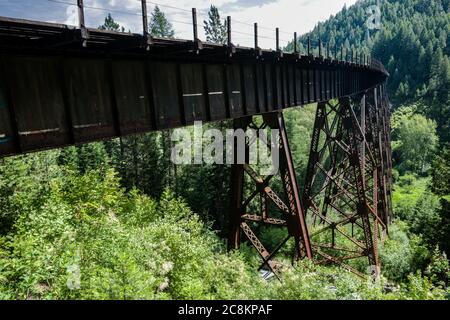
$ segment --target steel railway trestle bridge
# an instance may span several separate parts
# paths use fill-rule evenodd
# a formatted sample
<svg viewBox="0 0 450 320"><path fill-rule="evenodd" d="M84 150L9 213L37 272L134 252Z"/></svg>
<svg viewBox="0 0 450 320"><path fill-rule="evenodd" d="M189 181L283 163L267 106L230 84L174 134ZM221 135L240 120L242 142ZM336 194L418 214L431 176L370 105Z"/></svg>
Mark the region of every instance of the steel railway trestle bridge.
<svg viewBox="0 0 450 320"><path fill-rule="evenodd" d="M85 28L83 1L78 0L79 26L75 27L64 25L6 18L0 18L0 157L146 132L185 126L200 120L208 122L233 118L235 128L256 127L253 116L262 115L264 126L280 130L280 175L284 192L275 192L271 187L272 177L260 177L251 165L233 165L229 243L230 249L237 249L244 237L255 247L262 259L261 268L268 268L278 275L281 266L274 259L290 238L295 240L293 259L309 258L319 263L339 265L362 276L351 261L361 259L377 273L379 265L377 244L387 232L392 213L391 190L390 108L385 85L388 74L380 63L368 57L353 57L349 62L335 50L333 54L319 46L319 56L312 55L310 40L305 54L298 53L296 33L294 53L285 53L280 49L278 31L276 50L264 50L258 47L258 29L255 23L255 47L249 48L232 45L231 18L228 17L228 43L222 46L198 40L196 14L193 8L193 40L172 40L152 37L148 32L146 0L142 0L143 34L124 33ZM283 117L283 109L312 103L318 104L306 177L302 192L297 180ZM289 237L269 251L258 238L257 225L287 229ZM251 213L251 203L256 201L259 209ZM251 187L252 194L244 192Z"/></svg>

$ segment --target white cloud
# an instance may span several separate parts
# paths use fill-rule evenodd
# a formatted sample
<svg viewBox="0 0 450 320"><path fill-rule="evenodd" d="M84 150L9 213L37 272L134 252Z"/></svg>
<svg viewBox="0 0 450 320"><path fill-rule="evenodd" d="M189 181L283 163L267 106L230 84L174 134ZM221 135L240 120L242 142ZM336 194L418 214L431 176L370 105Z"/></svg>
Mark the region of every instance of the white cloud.
<svg viewBox="0 0 450 320"><path fill-rule="evenodd" d="M281 31L280 38L283 40L291 40L295 31L300 34L310 31L319 21L323 21L329 18L331 14L336 14L343 8L344 4L351 5L357 1L355 0L279 0L276 2L267 4L260 7L245 8L229 13L232 17L238 20L250 23L257 22L262 26L268 26L270 30L262 29L261 33L270 37L275 37L275 27L279 27ZM270 48L275 46L274 41L269 39L261 39L261 46ZM252 32L252 28L247 25L246 30ZM238 24L234 26L239 28L245 27ZM282 46L287 41L281 41Z"/></svg>
<svg viewBox="0 0 450 320"><path fill-rule="evenodd" d="M275 27L279 27L281 31L281 45L285 45L292 38L294 30L300 34L310 31L319 21L323 21L340 11L345 3L348 7L358 0L277 0L267 3L267 1L255 6L250 6L242 0L213 0L209 3L202 0L148 0L148 12L152 12L155 1L161 4L161 9L167 14L175 29L178 38L192 38L191 14L190 9L195 6L198 10L198 23L202 39L203 20L207 18L206 13L210 5L213 4L220 8L225 8L221 12L224 19L227 15L232 15L233 42L237 44L252 46L253 42L253 23L257 21L260 26L260 46L264 48L271 48L275 47L275 41L269 38L275 38ZM134 32L141 32L142 22L138 15L141 9L141 0L85 0L86 6L109 8L114 18L122 25ZM86 9L86 19L89 26L95 27L101 24L107 12L102 10ZM74 24L74 11L68 8L66 23ZM182 9L169 8L165 6L177 7ZM129 12L129 15L122 12ZM248 25L239 22L249 23Z"/></svg>
<svg viewBox="0 0 450 320"><path fill-rule="evenodd" d="M77 8L74 6L68 6L66 10L66 19L65 24L70 25L78 25L78 15Z"/></svg>

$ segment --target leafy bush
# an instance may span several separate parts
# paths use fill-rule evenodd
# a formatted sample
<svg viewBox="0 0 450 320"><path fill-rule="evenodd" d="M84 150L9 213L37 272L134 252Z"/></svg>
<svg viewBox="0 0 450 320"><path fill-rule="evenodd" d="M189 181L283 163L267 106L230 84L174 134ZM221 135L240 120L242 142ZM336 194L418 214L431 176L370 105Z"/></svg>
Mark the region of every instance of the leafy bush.
<svg viewBox="0 0 450 320"><path fill-rule="evenodd" d="M425 273L430 279L434 284L440 285L445 287L450 285L450 267L448 259L445 253L442 253L438 247L436 247L433 253L430 263L426 269Z"/></svg>
<svg viewBox="0 0 450 320"><path fill-rule="evenodd" d="M447 268L442 257L433 258L426 274L429 279L416 275L406 276L423 265L428 257L419 238L408 239L406 227L398 223L392 230L392 236L385 244L382 258L386 275L390 279L408 279L396 292L385 293L385 278L373 284L337 267L319 266L303 260L294 268L286 268L281 280L264 281L256 270L259 260L253 248L245 245L239 252L229 253L225 251L225 245L184 202L167 189L157 201L134 189L127 192L122 188L117 174L111 170L94 170L81 175L71 167L48 166L48 175L29 180L26 176L33 170L34 160L14 159L18 164L15 170L0 166L2 172L0 193L7 195L0 204L2 210L8 214L11 223L0 236L0 299L301 299L442 299L446 294L440 287Z"/></svg>
<svg viewBox="0 0 450 320"><path fill-rule="evenodd" d="M50 181L48 194L44 203L20 214L15 224L16 233L0 239L0 297L26 299L157 299L244 298L251 290L252 280L257 274L247 271L248 267L241 256L221 253L223 247L216 236L210 232L184 202L166 190L159 202L150 199L134 190L128 194L121 190L116 175L110 170L104 176L93 170L80 178L68 170L65 176Z"/></svg>
<svg viewBox="0 0 450 320"><path fill-rule="evenodd" d="M424 174L429 168L433 158L439 140L436 131L437 127L436 122L429 119L419 114L415 114L403 113L402 107L393 114L401 112L402 116L393 118L393 140L392 144L395 161L400 172L404 173L409 172L420 174Z"/></svg>
<svg viewBox="0 0 450 320"><path fill-rule="evenodd" d="M430 180L426 178L417 179L415 175L406 175L399 178L398 182L395 186L393 197L395 216L408 223L410 233L414 235L419 235L428 243L432 246L437 244L441 236L441 229L442 219L440 213L440 209L441 205L438 197L429 191L428 187Z"/></svg>
<svg viewBox="0 0 450 320"><path fill-rule="evenodd" d="M410 274L408 277L408 282L402 285L399 293L398 298L402 300L443 300L447 298L447 294L443 288L439 287L435 287L429 279L421 276L420 271L415 274Z"/></svg>
<svg viewBox="0 0 450 320"><path fill-rule="evenodd" d="M429 251L420 237L412 235L410 239L408 235L408 227L405 222L398 221L390 226L390 235L380 246L380 256L383 274L389 279L398 282L406 279L409 274L425 268L430 257Z"/></svg>

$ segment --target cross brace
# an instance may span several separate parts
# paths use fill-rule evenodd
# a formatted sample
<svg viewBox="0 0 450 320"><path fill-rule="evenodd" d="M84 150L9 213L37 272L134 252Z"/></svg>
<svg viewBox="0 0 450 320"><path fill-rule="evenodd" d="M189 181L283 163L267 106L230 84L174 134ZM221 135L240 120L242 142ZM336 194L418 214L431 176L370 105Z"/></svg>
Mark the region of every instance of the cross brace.
<svg viewBox="0 0 450 320"><path fill-rule="evenodd" d="M259 128L266 127L279 130L278 140L276 144L280 151L279 168L278 174L283 188L282 192L275 191L271 186L274 176L263 177L249 164L247 158L245 164L233 164L232 169L232 189L229 246L231 250L239 248L241 240L241 235L245 236L255 248L263 260L262 268L267 267L278 276L280 265L273 260L289 239L293 238L295 243L294 261L303 258L312 258L312 252L304 212L300 200L300 195L287 136L286 129L282 112L263 114L263 123ZM287 237L270 252L264 245L256 233L263 225L267 227L287 228ZM243 129L245 132L247 128L256 126L252 117L241 118L234 121L235 129ZM247 140L247 153L252 143L256 143L256 141ZM257 213L249 214L249 209L256 210ZM252 192L245 192L252 185ZM253 204L259 200L258 205Z"/></svg>

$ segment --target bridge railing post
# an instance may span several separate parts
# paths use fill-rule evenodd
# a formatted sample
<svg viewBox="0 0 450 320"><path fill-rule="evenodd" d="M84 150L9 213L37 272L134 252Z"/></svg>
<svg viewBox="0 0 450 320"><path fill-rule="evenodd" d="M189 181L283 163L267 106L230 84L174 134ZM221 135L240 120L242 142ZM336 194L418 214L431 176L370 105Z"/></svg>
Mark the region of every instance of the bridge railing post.
<svg viewBox="0 0 450 320"><path fill-rule="evenodd" d="M297 37L297 32L294 32L294 53L297 54L298 52L298 45L297 40L298 42Z"/></svg>
<svg viewBox="0 0 450 320"><path fill-rule="evenodd" d="M195 49L197 52L197 54L199 50L203 49L203 45L201 40L199 39L198 34L198 27L197 16L197 12L196 8L192 8L192 16L193 34L193 40L195 48Z"/></svg>
<svg viewBox="0 0 450 320"><path fill-rule="evenodd" d="M232 37L231 20L231 16L227 16L227 43L228 47L231 47L232 45Z"/></svg>
<svg viewBox="0 0 450 320"><path fill-rule="evenodd" d="M276 29L276 51L279 57L282 57L283 56L283 52L280 48L280 31L278 27Z"/></svg>
<svg viewBox="0 0 450 320"><path fill-rule="evenodd" d="M227 41L228 55L231 56L235 53L235 48L232 42L232 23L231 16L227 16Z"/></svg>
<svg viewBox="0 0 450 320"><path fill-rule="evenodd" d="M81 34L82 46L85 47L87 46L87 41L89 37L88 31L85 24L84 4L83 0L77 0L78 16L78 26L80 30Z"/></svg>
<svg viewBox="0 0 450 320"><path fill-rule="evenodd" d="M258 24L256 23L254 23L254 46L255 50L258 50Z"/></svg>
<svg viewBox="0 0 450 320"><path fill-rule="evenodd" d="M194 42L198 40L198 34L197 17L197 13L196 8L192 8L192 12L193 28L193 38Z"/></svg>
<svg viewBox="0 0 450 320"><path fill-rule="evenodd" d="M337 60L338 60L338 53L337 42L335 42L334 53L334 59Z"/></svg>
<svg viewBox="0 0 450 320"><path fill-rule="evenodd" d="M311 37L312 36L308 35L307 42L307 52L308 56L311 56Z"/></svg>
<svg viewBox="0 0 450 320"><path fill-rule="evenodd" d="M279 29L277 26L276 31L276 50L277 52L280 51L280 46L279 33Z"/></svg>
<svg viewBox="0 0 450 320"><path fill-rule="evenodd" d="M254 23L254 48L256 56L258 57L262 55L262 51L260 47L259 46L258 29L258 24L256 23Z"/></svg>
<svg viewBox="0 0 450 320"><path fill-rule="evenodd" d="M152 43L152 38L149 32L148 19L147 4L146 0L141 0L142 21L143 26L143 30L144 44L146 48L146 50L149 50Z"/></svg>
<svg viewBox="0 0 450 320"><path fill-rule="evenodd" d="M83 0L77 0L78 14L78 25L80 29L85 28L85 22L84 9L84 5Z"/></svg>
<svg viewBox="0 0 450 320"><path fill-rule="evenodd" d="M320 38L319 39L318 45L319 47L319 58L322 58L322 42Z"/></svg>

